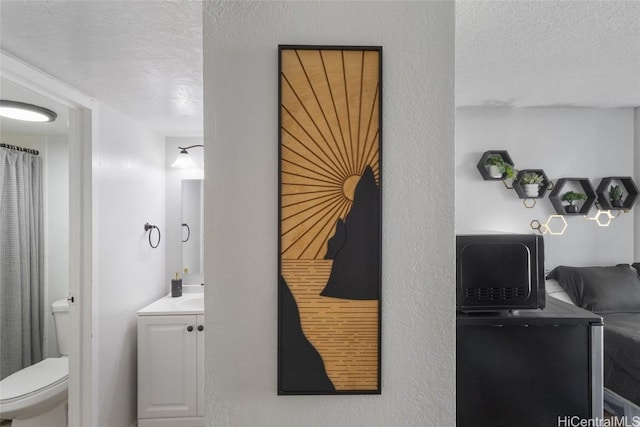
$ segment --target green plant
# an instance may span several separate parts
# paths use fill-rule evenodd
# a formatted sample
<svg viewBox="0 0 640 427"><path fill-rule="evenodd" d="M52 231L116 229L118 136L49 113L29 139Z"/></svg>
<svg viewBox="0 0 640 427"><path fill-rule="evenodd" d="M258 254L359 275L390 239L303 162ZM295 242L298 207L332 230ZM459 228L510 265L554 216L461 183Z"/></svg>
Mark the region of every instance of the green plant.
<svg viewBox="0 0 640 427"><path fill-rule="evenodd" d="M536 184L540 185L544 183L544 178L542 175L535 172L526 172L528 173L524 173L520 181L522 185L523 184Z"/></svg>
<svg viewBox="0 0 640 427"><path fill-rule="evenodd" d="M566 201L568 202L570 206L574 204L572 202L582 200L586 200L587 198L586 194L572 191L568 191L562 196L561 200Z"/></svg>
<svg viewBox="0 0 640 427"><path fill-rule="evenodd" d="M623 196L623 193L621 189L618 185L614 185L610 187L609 191L609 195L612 201L613 200L621 200Z"/></svg>
<svg viewBox="0 0 640 427"><path fill-rule="evenodd" d="M495 155L490 157L486 161L486 165L493 165L497 166L500 173L505 174L506 178L515 178L515 171L512 165L504 161L501 155Z"/></svg>

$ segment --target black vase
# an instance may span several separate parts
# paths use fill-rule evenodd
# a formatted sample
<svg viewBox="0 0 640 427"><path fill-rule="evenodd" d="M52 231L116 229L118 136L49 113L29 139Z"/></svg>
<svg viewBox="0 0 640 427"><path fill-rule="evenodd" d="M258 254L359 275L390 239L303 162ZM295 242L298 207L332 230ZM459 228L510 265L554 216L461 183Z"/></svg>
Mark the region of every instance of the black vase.
<svg viewBox="0 0 640 427"><path fill-rule="evenodd" d="M565 206L565 209L566 213L572 214L573 213L577 213L578 211L578 206L576 205L567 205L569 206Z"/></svg>
<svg viewBox="0 0 640 427"><path fill-rule="evenodd" d="M620 208L623 207L623 203L622 199L615 199L617 200L612 199L611 202L612 207Z"/></svg>

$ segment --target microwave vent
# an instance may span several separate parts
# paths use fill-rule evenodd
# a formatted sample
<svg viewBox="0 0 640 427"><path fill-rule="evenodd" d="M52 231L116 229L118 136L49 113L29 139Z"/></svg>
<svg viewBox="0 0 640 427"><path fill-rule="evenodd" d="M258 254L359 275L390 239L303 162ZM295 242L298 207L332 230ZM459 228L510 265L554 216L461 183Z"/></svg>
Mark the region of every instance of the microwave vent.
<svg viewBox="0 0 640 427"><path fill-rule="evenodd" d="M508 301L519 300L527 297L527 289L522 287L483 287L481 288L467 288L465 291L465 297L468 302L475 301L481 302L482 301Z"/></svg>

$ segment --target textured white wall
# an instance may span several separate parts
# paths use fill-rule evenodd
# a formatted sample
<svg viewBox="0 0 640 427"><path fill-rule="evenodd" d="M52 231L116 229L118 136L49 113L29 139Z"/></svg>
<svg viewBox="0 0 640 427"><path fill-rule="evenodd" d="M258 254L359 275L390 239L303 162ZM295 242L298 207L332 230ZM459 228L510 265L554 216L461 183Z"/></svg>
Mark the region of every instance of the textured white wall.
<svg viewBox="0 0 640 427"><path fill-rule="evenodd" d="M454 2L205 2L204 16L205 104L205 269L206 291L205 411L207 426L455 426L454 235L454 141L453 136ZM378 396L276 396L277 354L278 70L278 44L383 45L383 187L382 394Z"/></svg>
<svg viewBox="0 0 640 427"><path fill-rule="evenodd" d="M526 209L513 190L508 190L499 182L483 180L476 166L483 152L489 150L507 150L519 169L543 169L550 180L556 180L563 177L588 177L595 189L603 176L637 176L634 160L634 126L633 109L559 108L493 108L471 107L456 109L456 232L493 231L531 233L530 222L535 219L545 221L547 217L555 212L547 197L538 200L534 208ZM563 236L545 236L546 268L551 269L560 264L577 266L600 265L633 261L634 241L634 214L622 214L607 227L598 227L595 222L586 220L581 216L564 216L569 225Z"/></svg>
<svg viewBox="0 0 640 427"><path fill-rule="evenodd" d="M164 237L157 249L150 248L144 226L146 222L156 225L165 233L165 171L164 138L151 132L131 118L104 104L98 104L98 140L93 156L93 171L96 190L94 194L94 243L97 249L93 272L95 279L93 291L94 305L94 370L96 377L94 382L95 426L129 427L137 418L137 360L136 311L167 293L169 278L165 274L165 244Z"/></svg>
<svg viewBox="0 0 640 427"><path fill-rule="evenodd" d="M181 240L182 236L181 217L181 184L183 179L203 179L203 169L176 169L170 167L179 152L178 146L184 147L203 143L203 139L194 137L168 137L165 144L166 150L165 156L166 160L166 234L166 277L172 277L179 271L183 279L183 285L200 284L204 281L204 274L195 274L183 275L181 265ZM204 154L203 148L195 148L188 151L197 164L202 166ZM167 292L170 292L170 283L167 283Z"/></svg>

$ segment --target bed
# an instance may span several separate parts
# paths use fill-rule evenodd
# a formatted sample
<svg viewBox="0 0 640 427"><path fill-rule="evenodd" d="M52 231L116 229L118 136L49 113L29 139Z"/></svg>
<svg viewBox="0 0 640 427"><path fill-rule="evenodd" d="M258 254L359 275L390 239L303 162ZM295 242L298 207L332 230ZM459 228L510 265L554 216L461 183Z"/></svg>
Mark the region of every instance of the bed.
<svg viewBox="0 0 640 427"><path fill-rule="evenodd" d="M604 320L604 365L605 409L615 415L640 416L640 268L640 264L636 263L632 265L626 264L602 267L580 267L558 266L547 275L546 288L547 295L579 306L602 316Z"/></svg>

